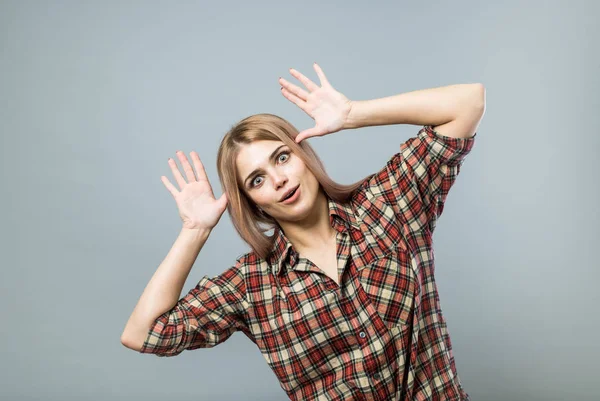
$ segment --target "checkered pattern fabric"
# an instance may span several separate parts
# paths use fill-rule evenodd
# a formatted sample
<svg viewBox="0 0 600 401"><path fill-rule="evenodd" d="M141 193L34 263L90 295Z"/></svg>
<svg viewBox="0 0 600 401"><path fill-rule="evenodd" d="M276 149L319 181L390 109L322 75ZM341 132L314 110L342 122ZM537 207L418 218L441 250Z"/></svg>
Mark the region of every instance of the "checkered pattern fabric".
<svg viewBox="0 0 600 401"><path fill-rule="evenodd" d="M272 253L264 260L251 251L237 259L235 264L216 277L205 276L173 308L157 318L151 328L140 352L172 357L186 350L213 347L225 341L236 331L242 331L259 349L291 400L469 400L457 373L447 326L442 313L435 280L432 235L450 189L458 176L462 164L474 143L476 134L469 138L452 138L441 135L430 126L423 126L415 137L408 138L380 171L367 178L348 203L343 204L328 198L330 224L336 229L339 285L308 259L299 255L281 229L275 229L276 240Z"/></svg>

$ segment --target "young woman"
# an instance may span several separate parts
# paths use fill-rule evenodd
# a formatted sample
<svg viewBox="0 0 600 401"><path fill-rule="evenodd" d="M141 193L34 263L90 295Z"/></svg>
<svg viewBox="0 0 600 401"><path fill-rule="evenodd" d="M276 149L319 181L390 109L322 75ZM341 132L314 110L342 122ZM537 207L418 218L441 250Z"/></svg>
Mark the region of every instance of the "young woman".
<svg viewBox="0 0 600 401"><path fill-rule="evenodd" d="M237 123L223 138L218 154L218 174L225 193L216 200L197 152L190 153L195 171L183 152L178 152L185 179L172 159L168 160L179 189L161 177L177 204L184 226L175 244L148 284L127 323L120 341L127 347L141 352L171 357L187 350L215 347L239 330L257 345L291 400L469 400L456 371L450 338L441 309L435 280L432 236L446 197L474 143L475 133L485 109L485 91L481 84L452 85L366 101L351 101L333 88L318 65L314 65L321 87L293 69L289 69L306 90L280 78L282 94L315 120L315 127L299 133L288 121L270 114L253 115ZM305 139L360 127L401 123L423 125L416 136L405 141L381 170L351 185L339 185L328 176L321 161ZM238 233L252 249L237 259L235 264L216 277L205 276L180 300L181 291L196 257L226 208Z"/></svg>

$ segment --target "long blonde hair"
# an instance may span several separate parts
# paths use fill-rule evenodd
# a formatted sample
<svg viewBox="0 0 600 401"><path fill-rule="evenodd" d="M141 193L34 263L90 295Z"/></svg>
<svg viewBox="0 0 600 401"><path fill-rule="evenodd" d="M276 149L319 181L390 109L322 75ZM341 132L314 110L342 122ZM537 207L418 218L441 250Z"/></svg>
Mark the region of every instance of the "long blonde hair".
<svg viewBox="0 0 600 401"><path fill-rule="evenodd" d="M274 244L275 235L267 236L266 232L278 226L276 220L265 214L260 213L257 207L241 188L242 184L241 179L237 174L236 161L242 146L260 140L271 140L280 141L290 147L293 153L299 157L313 174L326 194L332 199L341 203L345 203L349 201L354 191L360 187L364 179L349 185L340 184L332 180L327 173L322 162L308 142L304 140L299 144L294 141L299 132L293 125L286 120L273 114L262 113L250 116L237 123L225 134L219 147L217 159L217 169L220 181L228 200L227 208L234 226L238 233L259 257L265 259L271 250Z"/></svg>

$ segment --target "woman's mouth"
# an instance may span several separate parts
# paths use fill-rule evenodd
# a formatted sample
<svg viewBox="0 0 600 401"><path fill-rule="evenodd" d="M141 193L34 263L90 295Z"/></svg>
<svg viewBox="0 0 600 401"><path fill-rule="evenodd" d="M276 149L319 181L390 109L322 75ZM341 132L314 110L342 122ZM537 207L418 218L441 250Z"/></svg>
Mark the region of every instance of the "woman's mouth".
<svg viewBox="0 0 600 401"><path fill-rule="evenodd" d="M285 204L290 204L295 202L300 196L300 188L298 185L298 188L287 198L282 201L281 202Z"/></svg>

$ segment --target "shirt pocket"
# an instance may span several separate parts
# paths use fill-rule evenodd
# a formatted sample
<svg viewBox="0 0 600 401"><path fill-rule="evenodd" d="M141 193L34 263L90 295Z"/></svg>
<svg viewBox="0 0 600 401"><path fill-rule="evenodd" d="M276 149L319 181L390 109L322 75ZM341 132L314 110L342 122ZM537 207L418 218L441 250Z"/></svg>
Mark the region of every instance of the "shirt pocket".
<svg viewBox="0 0 600 401"><path fill-rule="evenodd" d="M357 269L359 283L379 315L389 329L401 325L406 325L411 319L414 307L416 286L416 279L407 252L400 248L392 248L394 249Z"/></svg>

